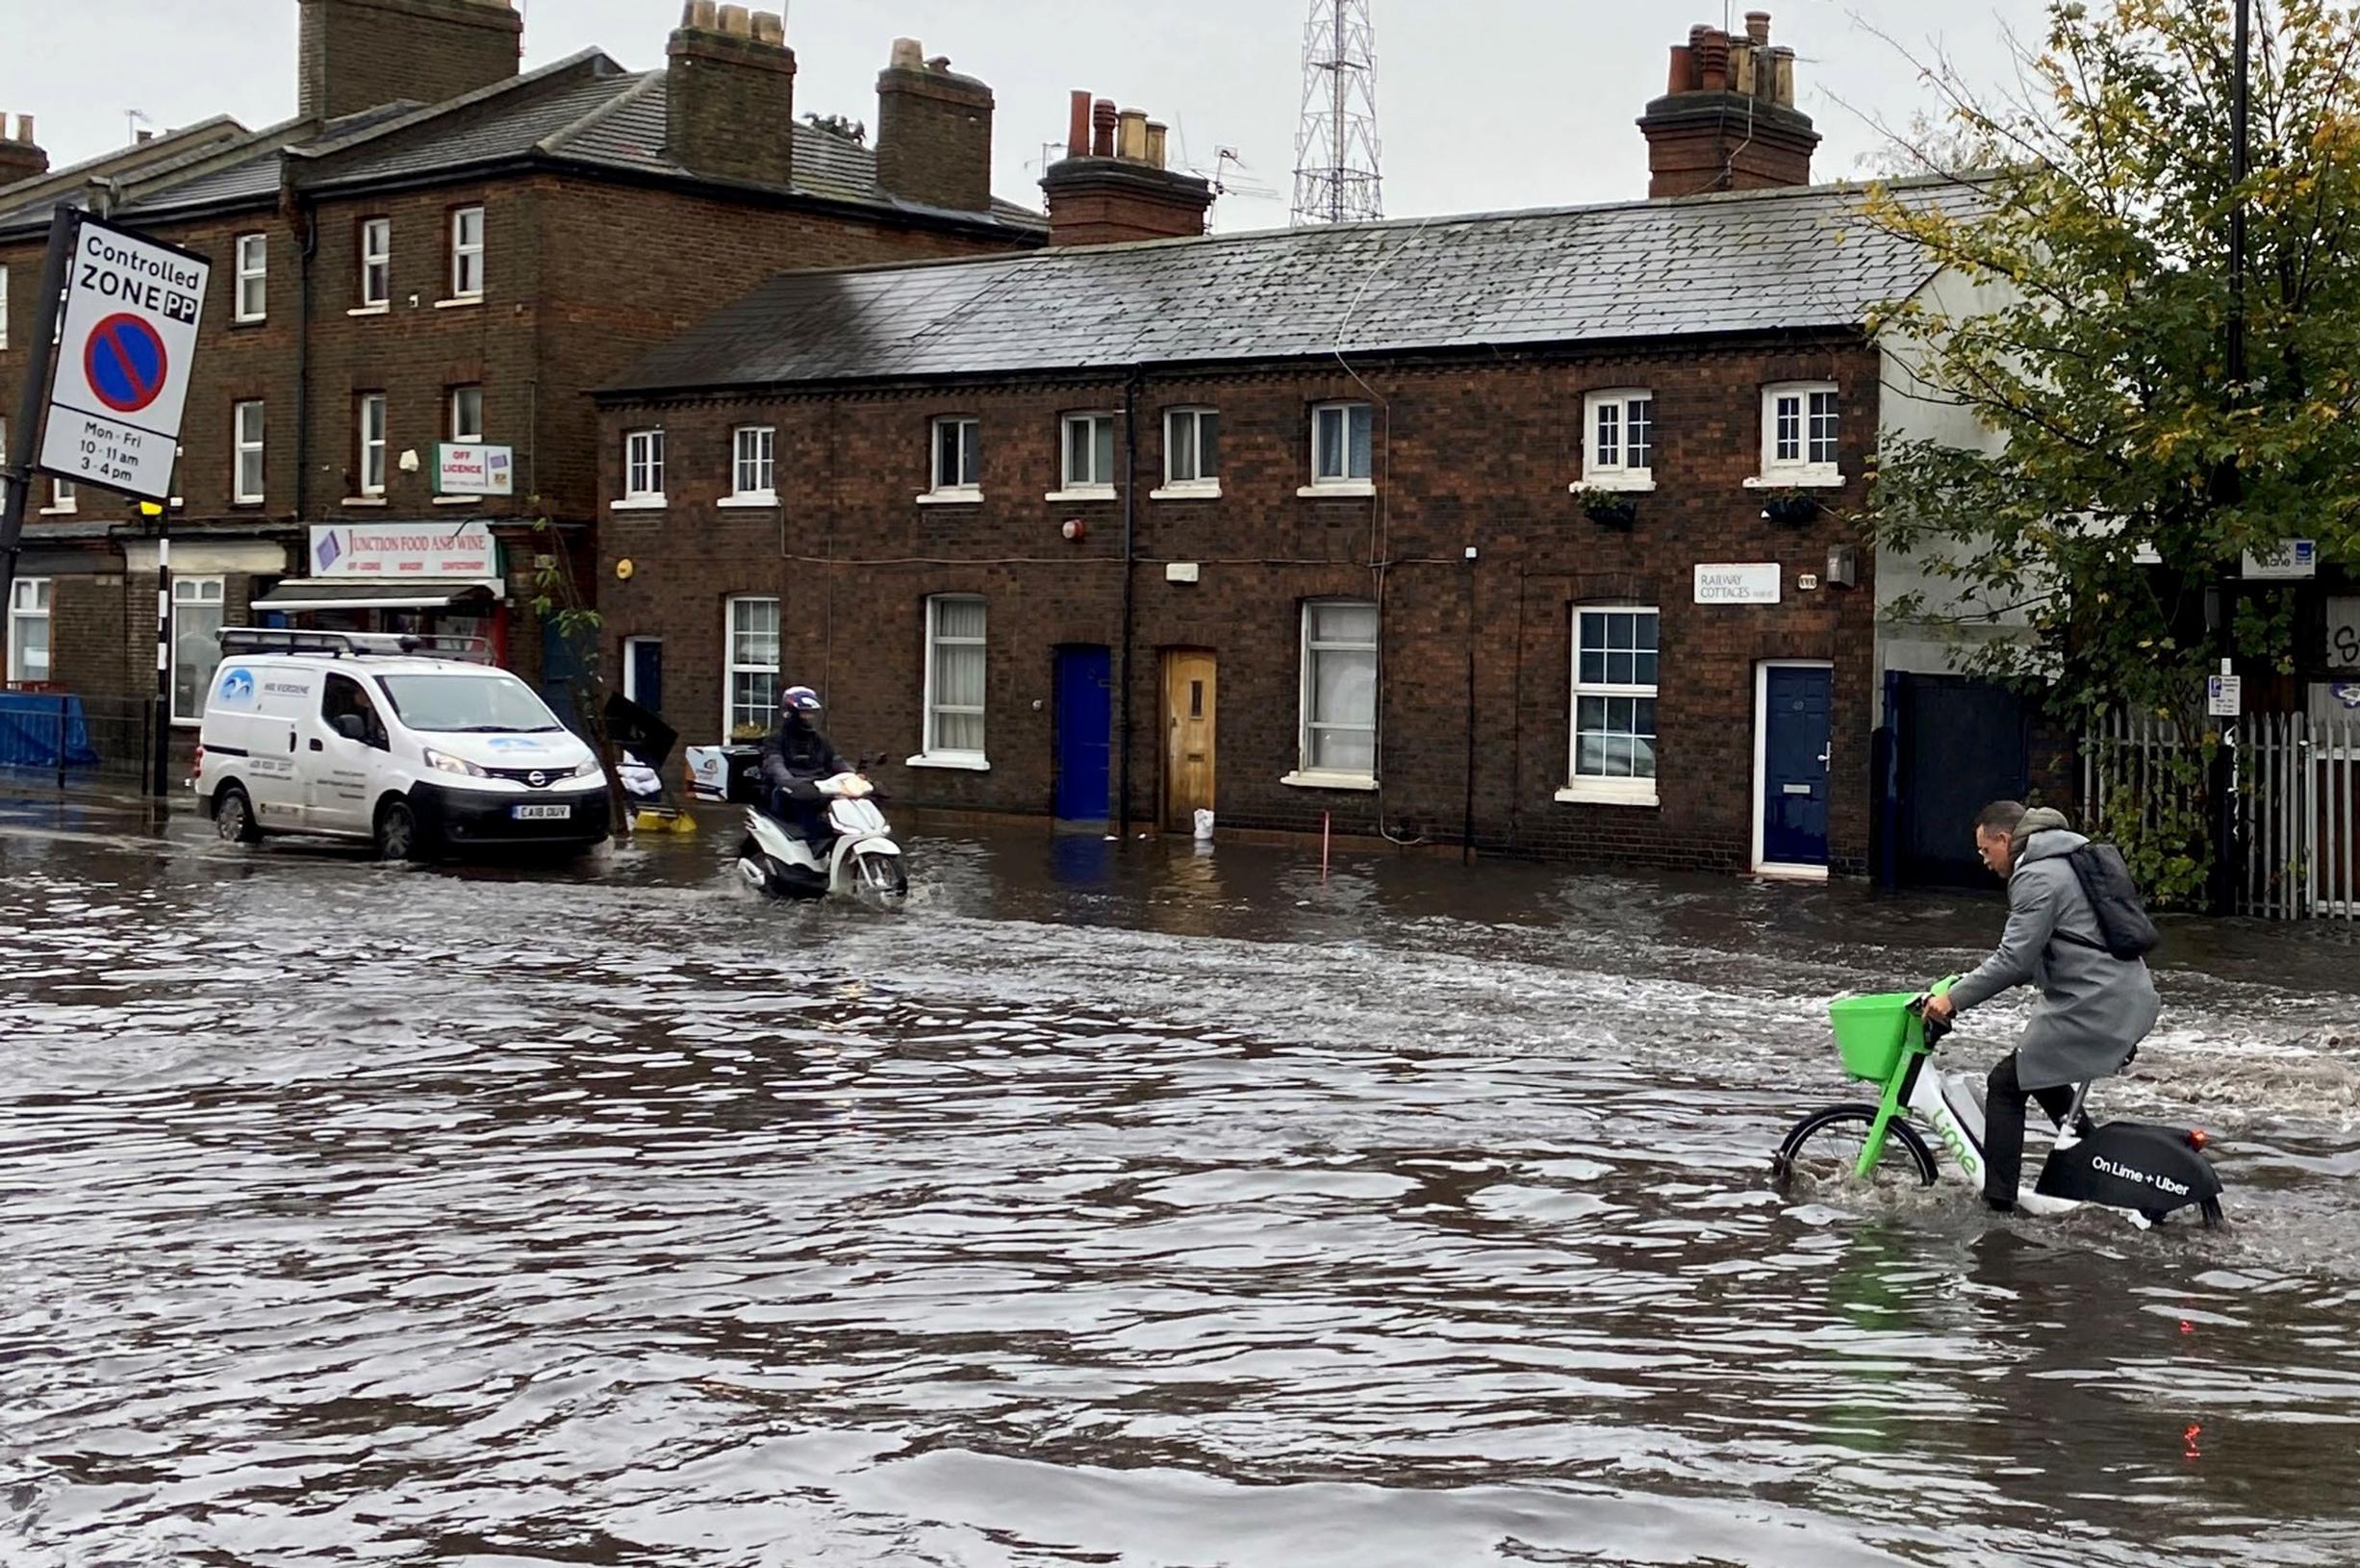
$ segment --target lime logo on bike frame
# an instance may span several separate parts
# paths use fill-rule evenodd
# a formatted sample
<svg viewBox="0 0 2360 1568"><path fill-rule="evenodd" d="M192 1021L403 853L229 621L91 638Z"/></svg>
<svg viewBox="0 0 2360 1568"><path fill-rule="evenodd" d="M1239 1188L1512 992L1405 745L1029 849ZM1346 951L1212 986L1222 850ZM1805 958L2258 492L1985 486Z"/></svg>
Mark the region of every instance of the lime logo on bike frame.
<svg viewBox="0 0 2360 1568"><path fill-rule="evenodd" d="M1970 1178L1980 1176L1979 1163L1954 1118L1944 1115L1933 1119L1934 1125L1944 1145Z"/></svg>

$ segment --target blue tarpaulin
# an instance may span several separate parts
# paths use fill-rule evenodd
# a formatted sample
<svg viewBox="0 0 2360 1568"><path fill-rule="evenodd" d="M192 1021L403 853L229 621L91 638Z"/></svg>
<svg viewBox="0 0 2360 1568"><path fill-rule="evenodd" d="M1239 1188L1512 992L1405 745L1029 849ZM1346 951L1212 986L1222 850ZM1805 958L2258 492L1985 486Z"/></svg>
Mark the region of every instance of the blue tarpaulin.
<svg viewBox="0 0 2360 1568"><path fill-rule="evenodd" d="M74 695L0 692L0 767L29 768L55 771L61 767L90 768L98 766L100 758L90 742L80 698Z"/></svg>

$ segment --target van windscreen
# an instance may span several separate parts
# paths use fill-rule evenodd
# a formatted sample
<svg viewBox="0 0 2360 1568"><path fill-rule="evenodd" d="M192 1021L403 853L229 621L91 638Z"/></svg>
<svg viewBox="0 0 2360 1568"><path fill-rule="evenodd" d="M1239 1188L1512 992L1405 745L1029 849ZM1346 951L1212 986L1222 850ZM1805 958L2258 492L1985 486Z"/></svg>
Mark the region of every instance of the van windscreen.
<svg viewBox="0 0 2360 1568"><path fill-rule="evenodd" d="M546 705L523 682L510 675L388 674L378 679L397 716L411 730L440 733L487 733L553 732L562 728Z"/></svg>

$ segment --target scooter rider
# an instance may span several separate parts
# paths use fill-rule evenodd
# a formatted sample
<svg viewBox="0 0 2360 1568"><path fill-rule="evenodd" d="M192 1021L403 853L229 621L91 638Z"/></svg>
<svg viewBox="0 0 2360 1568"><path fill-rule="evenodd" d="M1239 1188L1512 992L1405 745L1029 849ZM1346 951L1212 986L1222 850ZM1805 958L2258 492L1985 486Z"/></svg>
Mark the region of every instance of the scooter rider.
<svg viewBox="0 0 2360 1568"><path fill-rule="evenodd" d="M2073 1085L2120 1071L2157 1021L2160 1002L2144 958L2117 958L2105 948L2097 918L2068 856L2088 843L2058 811L2003 800L1987 805L1975 821L1975 843L1984 865L2009 884L2010 914L1999 947L1978 969L1926 1003L1926 1017L1945 1021L2019 984L2033 983L2042 993L2016 1049L1998 1062L1989 1075L1985 1133L1985 1198L1991 1208L2006 1213L2016 1208L2027 1101L2034 1097L2060 1126L2073 1105Z"/></svg>
<svg viewBox="0 0 2360 1568"><path fill-rule="evenodd" d="M779 695L779 721L762 745L760 773L770 812L809 842L826 837L825 802L816 787L818 780L854 771L815 724L824 704L816 692L804 685L786 688Z"/></svg>

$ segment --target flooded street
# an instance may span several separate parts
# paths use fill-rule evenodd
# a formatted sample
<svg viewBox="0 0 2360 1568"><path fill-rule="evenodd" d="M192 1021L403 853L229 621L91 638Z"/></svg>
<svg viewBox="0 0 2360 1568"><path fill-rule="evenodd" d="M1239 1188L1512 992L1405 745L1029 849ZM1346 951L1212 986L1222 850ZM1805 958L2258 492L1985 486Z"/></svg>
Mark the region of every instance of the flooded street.
<svg viewBox="0 0 2360 1568"><path fill-rule="evenodd" d="M2360 1562L2360 932L2250 926L2167 932L2164 1024L2100 1112L2194 1120L2215 1133L2232 1228L1992 1219L1964 1189L1789 1205L1768 1188L1766 1152L1806 1109L1862 1096L1838 1071L1822 1010L1834 993L1900 988L1970 964L1998 933L1996 901L1602 875L1453 858L1346 858L1323 884L1315 854L1013 834L915 835L910 906L897 915L759 905L724 870L727 829L616 848L581 869L418 870L302 847L228 848L185 817L160 832L114 807L0 802L0 1559L14 1568L367 1564L861 1565L2061 1564ZM1945 1066L1987 1068L2021 1008L1994 1005L1943 1050Z"/></svg>

